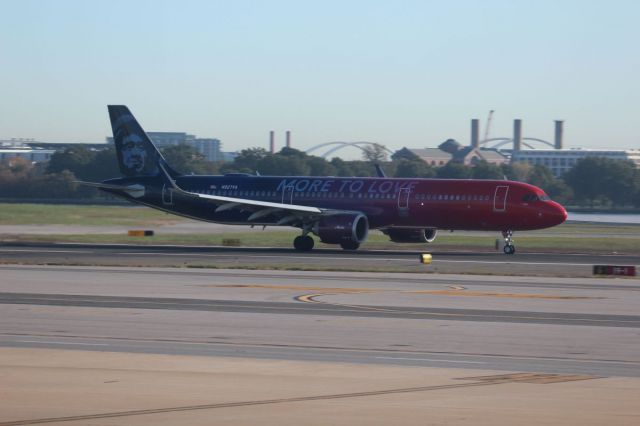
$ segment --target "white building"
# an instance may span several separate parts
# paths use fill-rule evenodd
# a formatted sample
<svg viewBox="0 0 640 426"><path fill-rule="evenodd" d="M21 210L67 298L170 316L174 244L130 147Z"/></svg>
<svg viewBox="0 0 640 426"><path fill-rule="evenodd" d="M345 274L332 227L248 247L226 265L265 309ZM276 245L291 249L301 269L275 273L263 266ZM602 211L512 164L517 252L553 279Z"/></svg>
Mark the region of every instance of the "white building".
<svg viewBox="0 0 640 426"><path fill-rule="evenodd" d="M35 149L31 148L11 147L3 148L0 148L0 161L7 159L16 158L22 158L33 163L48 161L51 157L56 151L52 149Z"/></svg>
<svg viewBox="0 0 640 426"><path fill-rule="evenodd" d="M560 177L574 166L578 160L588 157L603 157L618 160L625 160L634 162L636 167L640 167L640 150L607 150L585 149L580 148L578 149L556 149L540 150L542 149L512 151L511 162L524 162L533 165L543 165L550 169L556 177Z"/></svg>

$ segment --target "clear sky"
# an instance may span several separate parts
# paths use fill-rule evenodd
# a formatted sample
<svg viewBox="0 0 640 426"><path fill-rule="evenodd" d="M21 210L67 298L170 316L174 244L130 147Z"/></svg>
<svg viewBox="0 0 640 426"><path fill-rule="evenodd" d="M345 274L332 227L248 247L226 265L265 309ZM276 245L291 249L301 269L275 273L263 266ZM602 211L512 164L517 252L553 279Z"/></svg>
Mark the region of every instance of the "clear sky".
<svg viewBox="0 0 640 426"><path fill-rule="evenodd" d="M553 119L565 120L565 144L570 147L640 148L640 1L537 0L417 1L288 1L272 0L256 1L0 0L0 139L19 137L48 141L101 142L110 132L106 104L127 104L147 131L186 131L202 137L219 137L228 151L254 146L267 146L269 129L275 130L281 146L286 128L292 131L294 147L304 149L326 141L375 141L392 148L436 146L448 137L469 143L469 119L481 118L481 136L489 109L496 110L490 136L511 136L513 118L522 118L524 136L553 140Z"/></svg>

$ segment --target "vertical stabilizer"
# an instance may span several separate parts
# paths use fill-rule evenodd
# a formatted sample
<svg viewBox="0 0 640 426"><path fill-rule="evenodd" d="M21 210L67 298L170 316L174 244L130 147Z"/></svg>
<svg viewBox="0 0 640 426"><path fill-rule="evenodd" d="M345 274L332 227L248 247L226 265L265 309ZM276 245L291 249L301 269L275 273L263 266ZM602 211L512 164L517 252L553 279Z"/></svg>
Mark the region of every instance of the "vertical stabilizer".
<svg viewBox="0 0 640 426"><path fill-rule="evenodd" d="M123 105L109 105L108 108L119 165L121 173L127 177L150 176L156 176L159 172L158 163L164 160L159 152L127 107Z"/></svg>

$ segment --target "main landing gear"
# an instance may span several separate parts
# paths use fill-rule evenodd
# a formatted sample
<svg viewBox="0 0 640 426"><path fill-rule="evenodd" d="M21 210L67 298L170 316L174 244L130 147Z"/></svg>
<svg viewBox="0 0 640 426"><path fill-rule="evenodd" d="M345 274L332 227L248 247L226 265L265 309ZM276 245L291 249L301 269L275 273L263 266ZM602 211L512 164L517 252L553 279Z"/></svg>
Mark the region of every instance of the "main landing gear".
<svg viewBox="0 0 640 426"><path fill-rule="evenodd" d="M356 250L359 248L360 244L356 242L350 241L343 241L345 242L341 242L340 245L344 250Z"/></svg>
<svg viewBox="0 0 640 426"><path fill-rule="evenodd" d="M308 235L300 235L295 238L293 242L294 248L299 251L311 251L314 246L314 241L312 237Z"/></svg>
<svg viewBox="0 0 640 426"><path fill-rule="evenodd" d="M295 249L299 251L309 251L313 249L314 245L314 240L311 236L307 235L299 235L294 239L293 244ZM360 244L356 242L350 241L345 241L340 243L342 249L351 251L359 248Z"/></svg>
<svg viewBox="0 0 640 426"><path fill-rule="evenodd" d="M505 231L501 231L504 238L505 242L505 244L503 250L505 254L512 255L516 252L515 247L513 243L513 231L509 230Z"/></svg>

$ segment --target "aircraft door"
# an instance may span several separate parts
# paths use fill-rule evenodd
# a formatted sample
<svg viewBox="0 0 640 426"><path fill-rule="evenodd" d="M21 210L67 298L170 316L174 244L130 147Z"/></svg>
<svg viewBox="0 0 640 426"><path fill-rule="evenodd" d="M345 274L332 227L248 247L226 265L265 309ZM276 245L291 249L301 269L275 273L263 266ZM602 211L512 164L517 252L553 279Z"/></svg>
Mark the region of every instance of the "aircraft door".
<svg viewBox="0 0 640 426"><path fill-rule="evenodd" d="M169 188L166 187L166 185L163 185L162 192L162 201L164 205L173 205L173 191Z"/></svg>
<svg viewBox="0 0 640 426"><path fill-rule="evenodd" d="M282 203L285 204L293 204L293 196L294 186L292 185L288 185L283 187L282 194Z"/></svg>
<svg viewBox="0 0 640 426"><path fill-rule="evenodd" d="M408 214L410 192L410 188L401 188L398 195L398 209L400 216L407 216Z"/></svg>
<svg viewBox="0 0 640 426"><path fill-rule="evenodd" d="M506 212L506 204L508 191L509 187L507 186L497 186L495 191L494 198L494 206L493 208L494 212Z"/></svg>

